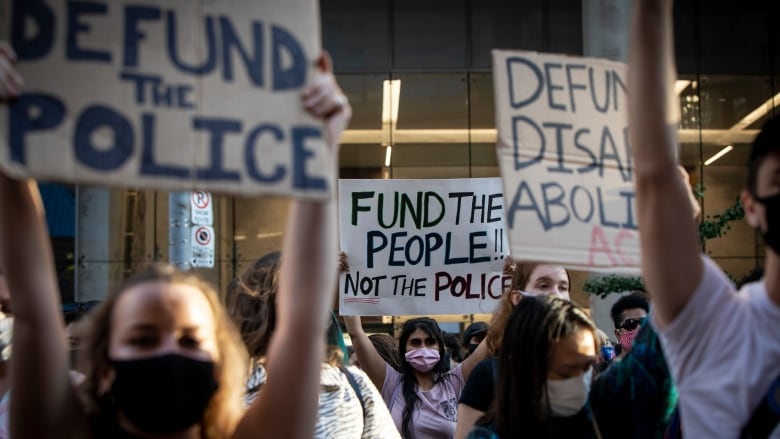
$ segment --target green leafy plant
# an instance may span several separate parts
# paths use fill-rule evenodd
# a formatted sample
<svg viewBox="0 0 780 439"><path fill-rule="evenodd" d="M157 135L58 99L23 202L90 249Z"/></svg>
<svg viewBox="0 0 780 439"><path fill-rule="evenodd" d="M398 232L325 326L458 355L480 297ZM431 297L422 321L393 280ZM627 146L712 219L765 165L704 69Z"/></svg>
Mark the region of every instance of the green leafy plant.
<svg viewBox="0 0 780 439"><path fill-rule="evenodd" d="M744 219L744 210L738 198L734 204L719 214L713 215L708 215L699 225L699 237L703 247L706 240L722 236L731 229L730 222Z"/></svg>
<svg viewBox="0 0 780 439"><path fill-rule="evenodd" d="M614 275L608 275L602 277L592 278L585 282L583 289L586 293L598 296L603 298L613 293L619 292L639 290L644 290L644 285L641 277L629 277Z"/></svg>

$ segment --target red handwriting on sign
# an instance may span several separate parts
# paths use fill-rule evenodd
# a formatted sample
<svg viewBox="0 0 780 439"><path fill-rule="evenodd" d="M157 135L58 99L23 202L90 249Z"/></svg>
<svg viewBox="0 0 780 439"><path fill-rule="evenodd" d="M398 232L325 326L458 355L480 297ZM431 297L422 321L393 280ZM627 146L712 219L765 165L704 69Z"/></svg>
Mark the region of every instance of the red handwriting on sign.
<svg viewBox="0 0 780 439"><path fill-rule="evenodd" d="M605 265L603 262L605 256L611 266L638 266L638 262L626 254L625 250L631 247L636 247L637 231L622 229L617 232L614 237L612 243L610 243L602 227L596 224L592 230L588 262L588 266Z"/></svg>

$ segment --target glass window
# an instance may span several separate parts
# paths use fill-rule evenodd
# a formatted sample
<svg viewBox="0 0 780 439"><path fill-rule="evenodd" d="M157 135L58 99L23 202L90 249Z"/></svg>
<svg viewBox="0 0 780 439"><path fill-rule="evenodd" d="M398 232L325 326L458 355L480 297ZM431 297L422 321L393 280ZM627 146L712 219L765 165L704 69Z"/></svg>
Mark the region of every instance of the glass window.
<svg viewBox="0 0 780 439"><path fill-rule="evenodd" d="M744 74L766 73L770 71L770 57L767 50L770 34L768 28L769 2L761 0L743 0L730 2L698 2L700 36L699 34L700 49L701 73Z"/></svg>
<svg viewBox="0 0 780 439"><path fill-rule="evenodd" d="M458 68L466 68L466 50L465 0L395 0L393 15L393 67L403 69L431 69L436 70Z"/></svg>
<svg viewBox="0 0 780 439"><path fill-rule="evenodd" d="M389 2L372 2L360 0L329 0L320 2L322 24L323 46L336 62L334 68L338 71L371 70L385 70L389 68L390 55L390 48L388 38Z"/></svg>

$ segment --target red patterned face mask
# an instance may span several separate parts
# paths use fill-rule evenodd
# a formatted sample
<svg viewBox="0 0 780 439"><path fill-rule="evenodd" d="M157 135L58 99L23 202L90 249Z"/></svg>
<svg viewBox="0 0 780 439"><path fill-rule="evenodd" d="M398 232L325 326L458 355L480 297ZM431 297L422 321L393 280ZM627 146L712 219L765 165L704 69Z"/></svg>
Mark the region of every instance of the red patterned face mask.
<svg viewBox="0 0 780 439"><path fill-rule="evenodd" d="M620 335L619 343L623 351L627 351L631 349L631 347L636 336L640 329L640 327L636 327L635 329L631 330L623 330Z"/></svg>

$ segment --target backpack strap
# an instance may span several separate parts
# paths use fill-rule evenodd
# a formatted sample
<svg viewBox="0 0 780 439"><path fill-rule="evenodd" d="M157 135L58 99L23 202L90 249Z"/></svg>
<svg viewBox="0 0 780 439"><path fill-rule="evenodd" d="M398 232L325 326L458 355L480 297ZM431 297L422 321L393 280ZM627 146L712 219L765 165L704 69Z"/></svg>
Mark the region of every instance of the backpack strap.
<svg viewBox="0 0 780 439"><path fill-rule="evenodd" d="M774 430L780 426L780 375L771 384L768 391L758 406L754 411L749 421L742 430L740 437L745 439L762 438L768 438Z"/></svg>
<svg viewBox="0 0 780 439"><path fill-rule="evenodd" d="M339 368L341 372L345 375L349 383L355 392L361 404L364 420L366 416L366 408L364 399L358 383L353 374L349 372L347 368L343 366Z"/></svg>

